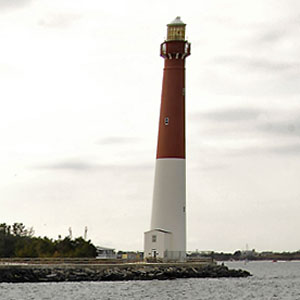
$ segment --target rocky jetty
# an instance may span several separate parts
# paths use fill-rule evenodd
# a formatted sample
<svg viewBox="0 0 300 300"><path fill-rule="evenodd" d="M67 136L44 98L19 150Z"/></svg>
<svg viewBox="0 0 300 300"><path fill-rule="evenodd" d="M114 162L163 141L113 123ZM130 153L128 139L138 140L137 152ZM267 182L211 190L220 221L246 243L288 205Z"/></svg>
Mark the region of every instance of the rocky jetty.
<svg viewBox="0 0 300 300"><path fill-rule="evenodd" d="M209 278L232 277L245 277L250 276L249 272L241 270L233 270L223 265L211 264L183 264L131 264L109 265L33 265L0 265L0 282L8 282L12 283L23 282L52 282L75 281L115 281L138 280L154 280L152 279L162 280L182 278Z"/></svg>

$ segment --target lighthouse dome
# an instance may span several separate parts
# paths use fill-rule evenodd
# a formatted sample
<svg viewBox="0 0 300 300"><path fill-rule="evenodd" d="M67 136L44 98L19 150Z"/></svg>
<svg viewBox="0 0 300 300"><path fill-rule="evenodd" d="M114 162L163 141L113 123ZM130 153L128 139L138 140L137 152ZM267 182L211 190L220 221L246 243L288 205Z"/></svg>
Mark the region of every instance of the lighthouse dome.
<svg viewBox="0 0 300 300"><path fill-rule="evenodd" d="M183 23L180 17L181 16L177 16L169 25L187 25Z"/></svg>

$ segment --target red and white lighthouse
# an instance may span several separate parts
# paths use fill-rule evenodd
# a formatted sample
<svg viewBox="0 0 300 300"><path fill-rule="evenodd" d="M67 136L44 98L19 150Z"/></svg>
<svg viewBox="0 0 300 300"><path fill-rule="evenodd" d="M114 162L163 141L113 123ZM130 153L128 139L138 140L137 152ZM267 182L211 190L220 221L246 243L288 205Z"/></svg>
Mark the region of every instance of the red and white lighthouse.
<svg viewBox="0 0 300 300"><path fill-rule="evenodd" d="M151 226L151 230L145 233L144 256L161 258L165 260L185 260L186 254L186 180L185 125L185 59L190 53L190 44L185 38L185 25L178 16L174 21L167 25L167 38L165 42L161 44L161 55L164 59L164 66L159 127L155 173Z"/></svg>

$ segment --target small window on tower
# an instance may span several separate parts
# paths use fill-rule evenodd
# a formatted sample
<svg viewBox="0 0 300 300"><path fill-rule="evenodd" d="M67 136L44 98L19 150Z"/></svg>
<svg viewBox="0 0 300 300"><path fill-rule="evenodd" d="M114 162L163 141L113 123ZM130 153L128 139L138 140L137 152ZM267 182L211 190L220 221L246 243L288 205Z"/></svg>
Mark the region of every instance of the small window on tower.
<svg viewBox="0 0 300 300"><path fill-rule="evenodd" d="M165 125L169 125L169 117L165 117L164 119L164 123Z"/></svg>
<svg viewBox="0 0 300 300"><path fill-rule="evenodd" d="M152 235L152 241L153 243L157 241L157 236L156 235Z"/></svg>

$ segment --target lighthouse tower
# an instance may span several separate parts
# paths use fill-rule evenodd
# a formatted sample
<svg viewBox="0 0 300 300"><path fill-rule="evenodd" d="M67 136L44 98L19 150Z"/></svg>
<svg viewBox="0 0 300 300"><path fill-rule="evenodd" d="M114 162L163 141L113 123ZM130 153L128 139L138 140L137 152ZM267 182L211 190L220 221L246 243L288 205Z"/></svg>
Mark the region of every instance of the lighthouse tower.
<svg viewBox="0 0 300 300"><path fill-rule="evenodd" d="M185 39L185 25L178 16L174 21L167 25L167 38L165 42L161 44L160 53L164 60L164 66L159 127L156 161L153 199L151 225L150 231L145 232L144 249L144 258L160 258L166 261L169 260L184 261L186 257L186 177L185 144L185 59L190 53L190 44Z"/></svg>

